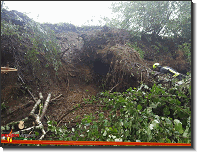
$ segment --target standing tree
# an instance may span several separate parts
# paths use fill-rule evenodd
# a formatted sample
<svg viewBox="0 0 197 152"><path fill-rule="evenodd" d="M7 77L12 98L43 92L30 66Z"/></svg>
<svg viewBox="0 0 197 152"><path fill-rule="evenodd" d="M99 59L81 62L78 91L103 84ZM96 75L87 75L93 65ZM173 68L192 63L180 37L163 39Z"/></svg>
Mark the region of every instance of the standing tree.
<svg viewBox="0 0 197 152"><path fill-rule="evenodd" d="M109 19L107 18L103 19L107 22L107 25L134 31L139 32L145 34L151 34L155 37L156 37L163 34L164 35L169 35L167 36L173 35L176 37L178 34L184 36L182 35L188 36L186 31L191 30L191 2L189 1L127 1L125 2L113 3L112 6L112 11L117 14L117 18ZM189 22L187 21L190 20Z"/></svg>

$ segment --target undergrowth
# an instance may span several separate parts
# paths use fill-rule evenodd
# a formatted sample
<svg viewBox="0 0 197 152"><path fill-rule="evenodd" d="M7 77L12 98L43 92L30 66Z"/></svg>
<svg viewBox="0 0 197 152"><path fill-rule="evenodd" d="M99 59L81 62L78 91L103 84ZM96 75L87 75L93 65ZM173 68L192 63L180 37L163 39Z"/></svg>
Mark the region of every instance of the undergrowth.
<svg viewBox="0 0 197 152"><path fill-rule="evenodd" d="M75 141L107 141L140 142L154 142L177 143L191 143L191 86L184 88L177 86L170 88L165 88L160 85L155 85L151 88L143 84L140 87L127 89L126 92L121 93L117 92L109 93L108 91L102 92L96 96L92 96L91 100L88 99L84 101L84 104L92 104L99 107L101 109L91 114L77 117L76 120L80 120L75 127L69 128L69 124L66 124L60 127L56 127L58 122L48 121L49 139L58 138L58 140ZM78 108L75 107L76 110L84 107L78 104Z"/></svg>

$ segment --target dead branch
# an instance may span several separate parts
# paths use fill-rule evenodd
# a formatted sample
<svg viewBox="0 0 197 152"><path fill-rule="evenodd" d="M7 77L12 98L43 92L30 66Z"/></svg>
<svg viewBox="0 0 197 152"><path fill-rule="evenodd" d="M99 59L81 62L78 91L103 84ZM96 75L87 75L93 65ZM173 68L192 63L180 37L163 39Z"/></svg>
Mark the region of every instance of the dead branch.
<svg viewBox="0 0 197 152"><path fill-rule="evenodd" d="M62 94L60 94L60 95L50 100L52 101L56 100L62 96Z"/></svg>
<svg viewBox="0 0 197 152"><path fill-rule="evenodd" d="M41 137L40 136L39 140L42 140L46 134L47 132L46 133L43 127L42 129L42 133L43 133Z"/></svg>
<svg viewBox="0 0 197 152"><path fill-rule="evenodd" d="M29 115L29 116L24 119L23 118L21 122L21 120L16 122L12 122L6 125L8 128L11 124L12 126L16 125L20 125L19 128L19 129L23 129L23 130L19 130L22 131L22 132L31 130L35 128L36 129L40 129L42 132L42 137L41 135L40 140L43 139L46 134L45 129L44 131L44 127L41 121L41 120L44 116L46 112L51 96L51 93L49 93L44 105L44 106L41 116L38 115L40 114L35 114L35 111L38 106L43 98L42 93L39 93L39 97L40 99L36 101L36 102ZM33 120L33 126L24 129L22 128L24 128L24 122L28 122L28 121L32 122ZM60 97L62 95L59 95L59 96L53 99L54 100Z"/></svg>
<svg viewBox="0 0 197 152"><path fill-rule="evenodd" d="M29 93L32 97L35 102L36 102L36 99L35 98L28 88L26 88ZM21 77L20 76L19 74L18 76L19 78L24 85L25 83Z"/></svg>
<svg viewBox="0 0 197 152"><path fill-rule="evenodd" d="M34 126L27 128L19 131L23 132L28 131L36 127ZM17 133L16 131L15 133Z"/></svg>
<svg viewBox="0 0 197 152"><path fill-rule="evenodd" d="M61 117L57 122L57 126L55 127L59 126L59 125L64 117L68 115L70 113L74 111L79 108L81 107L78 106L70 110L61 116Z"/></svg>
<svg viewBox="0 0 197 152"><path fill-rule="evenodd" d="M108 92L110 93L113 89L119 85L119 83L118 83Z"/></svg>
<svg viewBox="0 0 197 152"><path fill-rule="evenodd" d="M41 92L39 93L39 97L42 101L43 97L43 96Z"/></svg>
<svg viewBox="0 0 197 152"><path fill-rule="evenodd" d="M30 115L34 114L35 111L38 105L40 104L41 100L42 99L39 99L34 106L31 112L30 111Z"/></svg>

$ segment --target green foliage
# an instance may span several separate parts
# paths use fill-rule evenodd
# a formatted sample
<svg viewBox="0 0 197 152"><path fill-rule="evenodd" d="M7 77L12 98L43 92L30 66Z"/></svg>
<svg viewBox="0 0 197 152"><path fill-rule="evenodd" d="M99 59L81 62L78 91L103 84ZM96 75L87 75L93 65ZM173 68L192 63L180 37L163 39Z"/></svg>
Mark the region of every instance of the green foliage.
<svg viewBox="0 0 197 152"><path fill-rule="evenodd" d="M94 113L87 115L83 115L81 121L77 123L75 127L71 129L67 129L66 125L60 128L52 127L50 122L49 129L56 137L65 140L90 141L107 141L140 142L156 142L179 143L191 143L191 92L189 91L181 91L178 87L174 87L170 89L165 88L160 85L155 85L151 88L143 84L137 88L130 88L125 92L121 93L115 92L110 94L108 91L102 92L95 97L90 100L86 100L85 104L94 104L94 106L103 107Z"/></svg>
<svg viewBox="0 0 197 152"><path fill-rule="evenodd" d="M35 39L32 39L33 43L33 48L32 49L28 49L28 50L25 57L26 58L25 62L28 63L30 63L32 66L33 71L35 71L35 69L38 69L40 61L38 60L37 55L38 53L39 55L39 53L36 47L37 47L35 41Z"/></svg>
<svg viewBox="0 0 197 152"><path fill-rule="evenodd" d="M3 101L1 104L1 110L7 109L8 108Z"/></svg>
<svg viewBox="0 0 197 152"><path fill-rule="evenodd" d="M9 22L7 22L4 20L2 20L1 23L1 37L2 35L6 35L10 36L15 35L19 36L19 30L18 32L19 26L20 25L16 25Z"/></svg>
<svg viewBox="0 0 197 152"><path fill-rule="evenodd" d="M153 49L158 51L159 53L159 47L155 45L151 45L151 49L152 47Z"/></svg>
<svg viewBox="0 0 197 152"><path fill-rule="evenodd" d="M168 22L166 28L166 34L172 35L170 34L171 32L174 37L174 38L181 37L185 39L187 39L187 41L190 41L191 39L191 2L189 1L180 1L178 2L174 2L175 10L175 12L172 12L171 18Z"/></svg>
<svg viewBox="0 0 197 152"><path fill-rule="evenodd" d="M45 54L45 58L47 61L46 65L44 66L49 67L47 66L52 65L57 74L58 69L61 64L59 53L60 53L60 47L58 46L54 31L47 29L42 29L39 23L29 23L27 26L33 31L31 36L27 34L27 36L31 41L33 45L32 49L30 49L27 51L26 58L27 60L25 61L33 64L31 65L35 68L33 69L38 69L39 67L40 61L39 63L38 57L37 55L41 53L44 54Z"/></svg>
<svg viewBox="0 0 197 152"><path fill-rule="evenodd" d="M127 43L128 46L135 49L139 54L141 58L145 58L144 57L145 52L139 47L137 46L137 42L133 42L135 43L130 44L132 43Z"/></svg>
<svg viewBox="0 0 197 152"><path fill-rule="evenodd" d="M176 39L178 35L184 38L191 39L191 2L189 1L128 1L124 2L117 2L112 4L112 12L116 13L116 18L114 18L110 19L105 17L103 20L106 22L105 24L112 27L123 28L123 29L132 30L136 32L153 33L155 36L163 34L162 35L174 36Z"/></svg>
<svg viewBox="0 0 197 152"><path fill-rule="evenodd" d="M191 66L191 43L185 43L181 45L179 45L179 49L182 50L187 58L187 60L190 64Z"/></svg>

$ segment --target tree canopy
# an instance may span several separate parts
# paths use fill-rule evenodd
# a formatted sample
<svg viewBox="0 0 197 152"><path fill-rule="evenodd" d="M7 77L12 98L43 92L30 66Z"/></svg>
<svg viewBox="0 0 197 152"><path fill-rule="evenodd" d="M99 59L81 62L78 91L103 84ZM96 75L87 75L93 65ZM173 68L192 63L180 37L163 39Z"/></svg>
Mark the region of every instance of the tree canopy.
<svg viewBox="0 0 197 152"><path fill-rule="evenodd" d="M114 13L117 13L117 17L112 19L107 18L103 19L105 20L107 25L134 31L151 34L156 35L154 36L160 35L164 35L177 37L178 35L187 38L191 39L191 2L189 1L125 1L127 2L123 2L113 3L111 8Z"/></svg>

